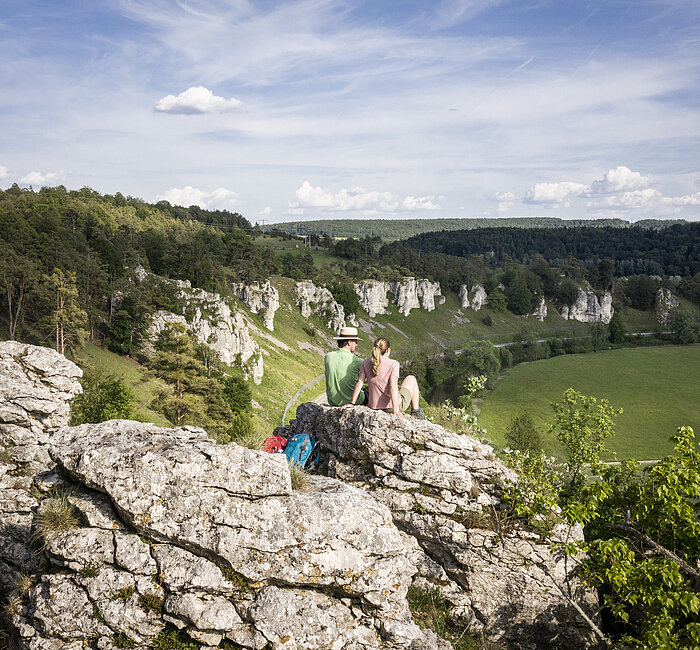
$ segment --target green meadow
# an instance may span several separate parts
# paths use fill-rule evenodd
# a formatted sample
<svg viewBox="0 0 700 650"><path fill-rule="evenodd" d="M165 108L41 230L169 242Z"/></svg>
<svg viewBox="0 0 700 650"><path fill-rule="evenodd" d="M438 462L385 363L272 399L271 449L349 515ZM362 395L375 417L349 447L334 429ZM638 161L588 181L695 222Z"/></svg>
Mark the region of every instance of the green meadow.
<svg viewBox="0 0 700 650"><path fill-rule="evenodd" d="M553 421L552 403L560 401L565 390L570 387L586 395L608 400L611 406L624 409L623 414L616 418L616 434L607 444L620 460L634 458L638 460L658 459L673 450L669 438L680 425L690 425L700 434L700 344L686 346L669 346L613 350L589 354L569 355L518 365L507 372L494 389L480 404L479 422L488 432L488 436L496 445L505 445L504 434L513 418L524 412L528 412L542 433L546 451L558 455L561 450L555 438L546 434L546 426Z"/></svg>

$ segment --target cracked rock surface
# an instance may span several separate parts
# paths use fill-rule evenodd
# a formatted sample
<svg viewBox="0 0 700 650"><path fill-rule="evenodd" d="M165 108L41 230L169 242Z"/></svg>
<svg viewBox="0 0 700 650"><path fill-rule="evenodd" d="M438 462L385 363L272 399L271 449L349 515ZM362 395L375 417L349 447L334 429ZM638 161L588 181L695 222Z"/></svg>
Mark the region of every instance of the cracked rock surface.
<svg viewBox="0 0 700 650"><path fill-rule="evenodd" d="M363 491L323 475L310 477L307 491L294 491L285 458L233 445L217 445L201 428L187 427L168 429L131 421L115 420L95 425L64 426L46 437L45 463L36 477L24 477L26 522L30 535L16 545L35 560L23 568L28 580L10 594L11 647L32 650L75 648L162 647L164 637L178 633L204 648L220 646L259 649L321 648L364 650L377 648L437 650L450 647L429 631L421 630L412 620L405 596L416 569L405 554L403 541L388 509Z"/></svg>
<svg viewBox="0 0 700 650"><path fill-rule="evenodd" d="M514 473L495 459L492 448L469 436L451 433L429 421L404 418L362 407L343 410L307 402L299 406L296 419L288 425L288 433L312 432L319 438L323 460L321 471L366 491L391 510L395 524L403 533L407 556L420 568L413 584L426 590L437 586L451 606L452 614L472 630L513 647L547 648L556 647L586 648L592 645L589 629L556 584L565 585L568 571L564 558L553 556L541 538L504 517L500 499L503 482L515 478ZM592 617L597 605L596 595L571 577L572 598ZM568 535L568 542L582 537L581 529L563 530L554 531L554 537Z"/></svg>
<svg viewBox="0 0 700 650"><path fill-rule="evenodd" d="M30 547L33 520L38 501L32 490L31 476L54 465L47 452L47 444L56 429L70 422L70 401L83 390L78 380L82 375L80 368L52 349L23 344L15 341L0 342L0 473L0 596L5 596L14 586L16 573L37 570L38 559Z"/></svg>

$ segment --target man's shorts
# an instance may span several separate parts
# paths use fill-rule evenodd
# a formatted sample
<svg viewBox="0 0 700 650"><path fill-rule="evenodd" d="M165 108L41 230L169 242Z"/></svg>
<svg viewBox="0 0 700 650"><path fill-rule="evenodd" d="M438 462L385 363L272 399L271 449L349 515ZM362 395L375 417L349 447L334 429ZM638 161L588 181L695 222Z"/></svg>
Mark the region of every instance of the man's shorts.
<svg viewBox="0 0 700 650"><path fill-rule="evenodd" d="M411 392L407 387L403 387L399 389L399 394L400 404L399 409L401 412L405 412L411 404L411 400L412 396ZM383 410L387 411L385 412L393 413L393 406L391 406Z"/></svg>

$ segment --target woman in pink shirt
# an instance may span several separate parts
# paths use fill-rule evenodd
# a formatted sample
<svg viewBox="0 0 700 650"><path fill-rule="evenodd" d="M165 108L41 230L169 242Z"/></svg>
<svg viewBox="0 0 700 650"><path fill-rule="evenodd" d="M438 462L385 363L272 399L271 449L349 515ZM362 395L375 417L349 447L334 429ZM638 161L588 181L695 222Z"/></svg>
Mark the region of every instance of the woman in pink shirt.
<svg viewBox="0 0 700 650"><path fill-rule="evenodd" d="M400 386L398 384L400 366L398 362L390 358L390 343L388 339L381 337L375 341L371 356L363 361L350 403L340 409L354 405L365 382L367 382L369 407L378 410L383 410L402 416L410 403L411 409L411 415L421 418L425 418L424 412L419 405L419 389L416 379L412 374L405 377Z"/></svg>

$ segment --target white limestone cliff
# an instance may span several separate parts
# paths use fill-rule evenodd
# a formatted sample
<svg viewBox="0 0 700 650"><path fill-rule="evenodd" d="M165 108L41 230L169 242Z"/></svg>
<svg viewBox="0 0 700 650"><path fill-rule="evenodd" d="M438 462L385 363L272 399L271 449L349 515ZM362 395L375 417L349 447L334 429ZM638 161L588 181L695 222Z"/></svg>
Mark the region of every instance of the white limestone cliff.
<svg viewBox="0 0 700 650"><path fill-rule="evenodd" d="M387 295L389 288L389 283L376 280L365 280L354 285L355 291L358 296L360 304L370 317L374 317L377 315L382 315L388 313L388 309L389 301Z"/></svg>
<svg viewBox="0 0 700 650"><path fill-rule="evenodd" d="M389 300L386 293L393 293L393 303L397 305L399 312L405 316L409 315L411 310L421 308L431 312L435 309L436 298L439 304L444 304L445 299L441 292L440 284L426 279L417 279L413 277L406 277L399 281L387 282L372 280L365 280L354 285L361 305L370 316L388 313Z"/></svg>
<svg viewBox="0 0 700 650"><path fill-rule="evenodd" d="M264 325L269 331L274 331L274 315L280 305L279 300L279 294L276 288L272 286L269 280L261 284L256 282L249 285L242 283L233 283L231 287L233 291L252 312L263 316Z"/></svg>
<svg viewBox="0 0 700 650"><path fill-rule="evenodd" d="M461 286L458 294L462 309L470 308L475 311L479 311L482 307L488 303L486 291L481 284L474 284L469 291L467 286L463 284Z"/></svg>
<svg viewBox="0 0 700 650"><path fill-rule="evenodd" d="M261 382L264 372L262 352L250 333L249 325L243 313L232 311L227 301L218 294L191 287L190 281L175 281L179 289L178 298L181 302L181 314L160 310L154 314L146 337L152 342L144 346L147 352L153 350L152 343L169 322L181 323L193 334L198 341L205 344L216 352L222 362L228 365L240 365L246 378L252 378L257 385Z"/></svg>
<svg viewBox="0 0 700 650"><path fill-rule="evenodd" d="M3 638L13 650L50 650L93 647L98 649L172 647L172 634L178 629L206 649L216 647L360 650L449 650L450 645L413 623L405 596L415 570L388 509L366 493L327 476L309 476L308 491L293 490L286 458L234 445L218 445L198 427L161 428L150 424L122 420L68 427L68 400L80 391L80 369L50 349L8 342L0 344L0 368L6 381L0 389L0 436L5 449L0 465L0 596L5 604ZM60 527L43 524L58 507L65 514ZM42 462L25 463L23 454L30 445ZM21 592L16 577L25 576Z"/></svg>
<svg viewBox="0 0 700 650"><path fill-rule="evenodd" d="M541 322L547 317L547 306L544 297L541 297L537 305L531 315Z"/></svg>
<svg viewBox="0 0 700 650"><path fill-rule="evenodd" d="M671 310L677 308L680 303L668 288L659 288L655 296L655 309L657 321L663 325L668 325Z"/></svg>
<svg viewBox="0 0 700 650"><path fill-rule="evenodd" d="M313 313L319 315L325 319L327 327L337 333L345 324L346 319L343 306L336 302L330 290L324 287L317 287L312 281L306 280L297 282L296 287L299 307L303 316L307 318Z"/></svg>
<svg viewBox="0 0 700 650"><path fill-rule="evenodd" d="M560 315L565 319L589 323L600 321L606 324L610 323L614 310L612 303L612 295L606 291L599 298L591 289L585 290L579 288L576 300L573 305L569 306L565 305L560 308Z"/></svg>

